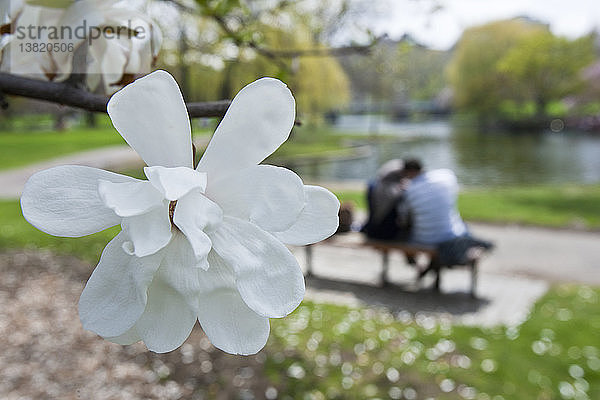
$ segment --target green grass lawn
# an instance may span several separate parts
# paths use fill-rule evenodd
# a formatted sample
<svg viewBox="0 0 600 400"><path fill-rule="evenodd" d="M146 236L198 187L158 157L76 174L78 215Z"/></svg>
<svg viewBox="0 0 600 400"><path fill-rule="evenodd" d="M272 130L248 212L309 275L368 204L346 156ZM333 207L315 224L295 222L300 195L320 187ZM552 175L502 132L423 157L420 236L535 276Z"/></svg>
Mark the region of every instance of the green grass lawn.
<svg viewBox="0 0 600 400"><path fill-rule="evenodd" d="M282 320L272 320L272 334L267 347L266 374L271 382L279 383L282 396L289 394L290 398L345 399L389 398L396 399L487 399L491 400L554 399L600 399L600 351L597 333L600 328L599 290L583 286L557 286L537 303L528 320L516 327L500 326L488 329L454 325L422 315L392 315L388 311L369 308L352 308L306 302L290 316Z"/></svg>
<svg viewBox="0 0 600 400"><path fill-rule="evenodd" d="M600 229L600 185L564 185L560 186L518 187L504 187L466 190L460 193L458 201L459 209L464 220L507 224L511 223L552 227L569 228ZM366 203L364 193L353 191L336 193L341 201L352 201L358 208L366 209Z"/></svg>
<svg viewBox="0 0 600 400"><path fill-rule="evenodd" d="M579 227L591 229L600 229L600 185L566 185L562 186L552 186L497 188L470 190L463 192L459 197L459 208L465 219L503 223L509 222L554 227Z"/></svg>

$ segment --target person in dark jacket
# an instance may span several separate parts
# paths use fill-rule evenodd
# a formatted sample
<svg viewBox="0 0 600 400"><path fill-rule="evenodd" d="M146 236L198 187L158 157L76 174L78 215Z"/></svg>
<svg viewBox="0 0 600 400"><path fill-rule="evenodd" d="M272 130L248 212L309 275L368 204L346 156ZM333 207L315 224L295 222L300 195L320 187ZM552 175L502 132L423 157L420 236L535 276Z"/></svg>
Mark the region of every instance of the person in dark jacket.
<svg viewBox="0 0 600 400"><path fill-rule="evenodd" d="M369 183L367 191L367 200L369 212L367 223L360 230L372 239L385 240L405 240L409 237L410 231L410 221L404 217L408 214L402 211L407 181L404 176L404 162L399 159L393 159L382 165L377 172L375 178Z"/></svg>

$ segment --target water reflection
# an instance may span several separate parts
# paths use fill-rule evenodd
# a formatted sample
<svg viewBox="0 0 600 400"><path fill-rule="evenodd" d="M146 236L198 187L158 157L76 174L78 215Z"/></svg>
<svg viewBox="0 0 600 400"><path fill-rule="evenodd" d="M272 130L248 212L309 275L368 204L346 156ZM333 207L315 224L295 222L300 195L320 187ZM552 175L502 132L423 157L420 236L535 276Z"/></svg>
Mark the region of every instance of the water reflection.
<svg viewBox="0 0 600 400"><path fill-rule="evenodd" d="M565 131L555 133L551 131L535 133L482 132L475 129L453 124L448 121L430 121L415 123L399 123L372 116L342 116L335 127L343 132L376 133L389 139L360 142L371 147L371 153L352 159L327 161L309 165L300 165L295 168L302 176L326 180L369 179L383 162L393 158L417 157L423 160L428 169L441 168L452 168L463 185L511 185L569 183L600 183L600 137L585 133Z"/></svg>

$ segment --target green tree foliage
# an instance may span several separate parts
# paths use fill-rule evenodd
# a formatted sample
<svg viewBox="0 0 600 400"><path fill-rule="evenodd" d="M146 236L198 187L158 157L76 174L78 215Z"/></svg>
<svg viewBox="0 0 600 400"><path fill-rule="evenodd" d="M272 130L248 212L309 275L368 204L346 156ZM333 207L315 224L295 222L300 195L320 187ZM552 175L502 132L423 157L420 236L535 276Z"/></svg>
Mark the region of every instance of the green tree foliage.
<svg viewBox="0 0 600 400"><path fill-rule="evenodd" d="M543 122L548 112L549 104L560 101L565 97L577 93L581 86L580 70L594 60L594 50L592 36L571 40L553 35L545 25L521 18L517 19L494 22L465 31L458 44L454 55L448 67L448 77L454 91L455 106L460 110L474 113L484 122L504 121L508 120L517 121Z"/></svg>
<svg viewBox="0 0 600 400"><path fill-rule="evenodd" d="M456 47L453 57L448 66L448 77L454 93L454 104L457 109L472 112L485 121L495 118L506 96L512 94L507 90L505 75L498 70L498 64L507 53L522 40L532 33L545 31L545 26L521 19L514 19L489 23L481 26L468 29L464 32Z"/></svg>
<svg viewBox="0 0 600 400"><path fill-rule="evenodd" d="M549 103L575 93L581 88L582 83L581 70L594 60L594 53L593 36L588 36L572 41L562 37L554 36L550 31L540 31L532 34L522 40L505 54L498 64L498 69L506 78L507 82L513 93L520 94L515 100L524 104L529 102L534 104L536 115L544 118Z"/></svg>

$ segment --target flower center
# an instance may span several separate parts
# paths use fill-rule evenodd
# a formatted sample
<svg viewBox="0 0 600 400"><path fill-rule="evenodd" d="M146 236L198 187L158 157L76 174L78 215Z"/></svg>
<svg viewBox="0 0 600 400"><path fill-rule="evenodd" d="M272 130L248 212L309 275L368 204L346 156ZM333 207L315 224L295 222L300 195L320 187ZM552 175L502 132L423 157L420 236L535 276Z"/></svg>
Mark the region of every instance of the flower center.
<svg viewBox="0 0 600 400"><path fill-rule="evenodd" d="M173 220L174 216L175 209L177 204L177 200L173 200L175 201L170 201L169 206L169 217L172 227L175 227L175 229L178 229Z"/></svg>

